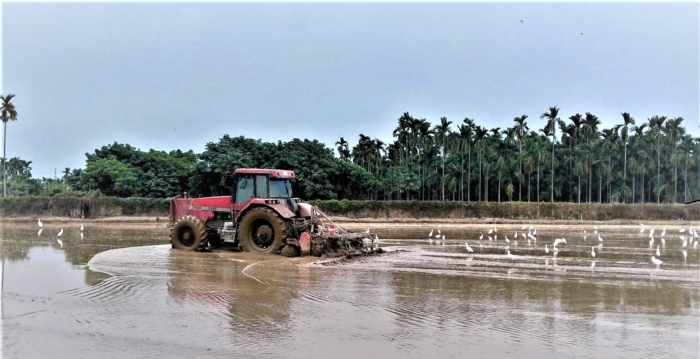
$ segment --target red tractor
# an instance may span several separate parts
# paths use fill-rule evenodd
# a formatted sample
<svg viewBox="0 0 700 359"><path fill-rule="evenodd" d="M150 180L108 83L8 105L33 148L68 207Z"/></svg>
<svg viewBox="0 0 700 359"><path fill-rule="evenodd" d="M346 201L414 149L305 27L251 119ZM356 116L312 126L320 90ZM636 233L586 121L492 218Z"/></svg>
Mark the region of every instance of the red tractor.
<svg viewBox="0 0 700 359"><path fill-rule="evenodd" d="M223 196L200 198L189 198L186 194L170 199L170 239L173 248L192 251L203 251L226 245L231 245L244 251L292 256L311 254L317 256L324 254L331 255L342 255L361 252L367 240L377 235L351 233L332 221L316 207L293 197L291 181L295 176L294 171L270 169L237 169L232 176L224 176L220 185L231 188L232 196Z"/></svg>

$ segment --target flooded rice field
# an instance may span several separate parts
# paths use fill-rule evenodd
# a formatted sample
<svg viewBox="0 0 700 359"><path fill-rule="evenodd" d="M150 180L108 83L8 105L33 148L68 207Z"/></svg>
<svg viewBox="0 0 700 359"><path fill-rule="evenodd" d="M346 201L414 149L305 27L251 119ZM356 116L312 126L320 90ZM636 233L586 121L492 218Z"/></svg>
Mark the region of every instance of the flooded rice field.
<svg viewBox="0 0 700 359"><path fill-rule="evenodd" d="M329 358L700 358L700 250L687 229L681 234L680 226L668 225L662 242L661 228L655 228L655 242L650 245L648 230L641 234L639 226L598 226L602 242L591 226L537 226L534 238L525 238L520 225L497 225L490 241L488 231L495 226L477 225L441 226L445 238L436 243L437 226L371 224L387 254L350 260L323 261L313 257L291 258L224 251L208 253L184 252L170 249L166 228L87 224L81 239L79 227L45 223L41 234L35 224L4 224L0 228L3 255L2 352L4 358ZM555 238L566 238L566 242L553 249ZM651 263L658 248L662 264ZM62 227L64 231L59 244L56 235Z"/></svg>

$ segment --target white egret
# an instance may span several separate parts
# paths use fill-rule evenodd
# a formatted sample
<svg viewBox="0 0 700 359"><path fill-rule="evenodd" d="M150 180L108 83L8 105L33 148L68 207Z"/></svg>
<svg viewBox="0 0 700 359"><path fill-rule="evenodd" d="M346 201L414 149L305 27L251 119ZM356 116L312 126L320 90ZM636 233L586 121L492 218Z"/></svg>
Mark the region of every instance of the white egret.
<svg viewBox="0 0 700 359"><path fill-rule="evenodd" d="M81 239L83 239L83 235L84 236L82 231L80 234Z"/></svg>
<svg viewBox="0 0 700 359"><path fill-rule="evenodd" d="M59 237L63 235L63 229L61 229L57 235L57 237Z"/></svg>
<svg viewBox="0 0 700 359"><path fill-rule="evenodd" d="M598 234L598 238L599 242L603 242L603 238L599 235L601 234Z"/></svg>
<svg viewBox="0 0 700 359"><path fill-rule="evenodd" d="M659 246L657 246L656 252L656 256L659 257L660 257L661 253L660 252Z"/></svg>
<svg viewBox="0 0 700 359"><path fill-rule="evenodd" d="M511 242L510 241L507 236L506 234L505 238L505 242L507 243Z"/></svg>
<svg viewBox="0 0 700 359"><path fill-rule="evenodd" d="M547 243L545 246L545 253L548 254L549 253L549 249Z"/></svg>
<svg viewBox="0 0 700 359"><path fill-rule="evenodd" d="M467 242L465 242L465 246L467 250L469 253L473 253L473 249L471 248Z"/></svg>
<svg viewBox="0 0 700 359"><path fill-rule="evenodd" d="M507 252L507 256L512 260L515 260L516 258L516 256L510 253L509 249Z"/></svg>
<svg viewBox="0 0 700 359"><path fill-rule="evenodd" d="M526 227L528 226L524 225L520 228L523 230L527 228Z"/></svg>
<svg viewBox="0 0 700 359"><path fill-rule="evenodd" d="M83 224L81 224L80 229L81 233L84 229L84 228Z"/></svg>
<svg viewBox="0 0 700 359"><path fill-rule="evenodd" d="M38 223L37 223L40 228L43 228L43 224L40 219L38 219Z"/></svg>
<svg viewBox="0 0 700 359"><path fill-rule="evenodd" d="M483 238L483 233L482 233L479 238L479 240L482 240Z"/></svg>
<svg viewBox="0 0 700 359"><path fill-rule="evenodd" d="M497 228L495 226L494 228L494 232L497 232Z"/></svg>
<svg viewBox="0 0 700 359"><path fill-rule="evenodd" d="M517 230L514 235L514 239L515 237L517 240L518 236Z"/></svg>
<svg viewBox="0 0 700 359"><path fill-rule="evenodd" d="M682 251L684 259L684 263L688 264L687 263L687 251L685 250Z"/></svg>
<svg viewBox="0 0 700 359"><path fill-rule="evenodd" d="M432 237L433 233L433 229L432 228L429 234L429 237Z"/></svg>
<svg viewBox="0 0 700 359"><path fill-rule="evenodd" d="M490 229L488 232L488 234L492 234L493 233L493 229Z"/></svg>
<svg viewBox="0 0 700 359"><path fill-rule="evenodd" d="M651 258L652 263L653 263L657 266L657 270L663 262L662 261L658 259L653 256Z"/></svg>
<svg viewBox="0 0 700 359"><path fill-rule="evenodd" d="M43 230L43 228L41 228L38 232L38 234L36 235L40 236Z"/></svg>
<svg viewBox="0 0 700 359"><path fill-rule="evenodd" d="M596 257L595 248L596 247L592 247L591 254L591 255L594 259Z"/></svg>
<svg viewBox="0 0 700 359"><path fill-rule="evenodd" d="M685 231L685 227L681 228L679 231L680 233L684 233Z"/></svg>
<svg viewBox="0 0 700 359"><path fill-rule="evenodd" d="M665 236L666 232L666 228L664 227L660 236L663 237Z"/></svg>
<svg viewBox="0 0 700 359"><path fill-rule="evenodd" d="M565 238L558 238L554 240L553 247L556 248L556 246L560 243L568 244Z"/></svg>

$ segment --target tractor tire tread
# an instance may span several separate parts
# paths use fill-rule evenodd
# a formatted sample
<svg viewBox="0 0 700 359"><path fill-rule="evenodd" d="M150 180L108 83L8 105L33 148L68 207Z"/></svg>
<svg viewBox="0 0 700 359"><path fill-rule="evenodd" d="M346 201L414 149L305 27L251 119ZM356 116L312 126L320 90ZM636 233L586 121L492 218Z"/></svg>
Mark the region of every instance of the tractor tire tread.
<svg viewBox="0 0 700 359"><path fill-rule="evenodd" d="M203 251L207 246L208 241L207 238L208 234L204 222L200 219L191 215L186 215L179 219L171 229L170 234L170 241L173 249ZM191 247L187 247L183 245L177 239L176 241L181 245L177 245L173 240L173 235L176 229L179 229L180 226L189 226L195 234L195 244Z"/></svg>
<svg viewBox="0 0 700 359"><path fill-rule="evenodd" d="M262 207L258 207L252 208L245 213L241 222L241 226L244 226L244 222L246 222L246 218L250 216L255 213L265 213L274 219L279 228L281 228L281 241L288 237L290 232L290 227L288 221L284 220L277 212L268 207ZM249 251L247 240L241 239L241 245L245 251ZM269 250L263 251L254 251L257 252L263 252L271 254L278 252L278 248L272 248L272 246ZM240 235L247 235L241 231ZM280 243L279 247L284 243ZM270 224L274 226L271 222Z"/></svg>

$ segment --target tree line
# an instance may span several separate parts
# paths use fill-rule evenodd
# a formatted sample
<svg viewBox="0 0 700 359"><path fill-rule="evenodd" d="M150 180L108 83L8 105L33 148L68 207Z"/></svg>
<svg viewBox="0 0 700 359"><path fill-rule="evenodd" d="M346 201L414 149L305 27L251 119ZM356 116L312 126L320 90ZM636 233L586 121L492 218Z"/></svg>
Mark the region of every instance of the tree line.
<svg viewBox="0 0 700 359"><path fill-rule="evenodd" d="M654 116L639 122L628 113L621 113L620 123L610 128L601 128L601 120L591 112L578 113L562 120L559 107L553 106L539 116L540 129L528 121L528 115L514 117L512 126L489 128L478 125L476 120L468 118L456 124L443 117L435 125L404 112L393 132L394 141L388 144L361 134L357 145L350 149L347 141L342 136L336 144L341 159L359 164L382 181L382 190L374 194L374 198L427 200L492 201L513 200L533 202L547 201L602 203L688 202L700 198L700 138L691 136L682 125L683 117Z"/></svg>
<svg viewBox="0 0 700 359"><path fill-rule="evenodd" d="M591 113L575 114L563 120L558 107L551 107L532 123L527 115L515 117L512 126L489 128L477 124L477 120L466 118L458 124L444 117L434 124L406 113L399 117L391 144L359 133L358 143L352 149L342 136L335 144L335 150L316 140L300 139L276 143L227 135L206 145L204 152L142 150L116 142L86 154L86 168L64 170L61 178L31 178L31 162L16 158L4 159L8 196L49 195L70 191L77 191L121 197L166 198L185 191L197 196L223 195L231 192L219 185L222 176L242 167L293 169L298 177L294 184L295 194L306 199L356 199L401 200L492 201L603 203L687 202L700 198L700 138L691 136L682 125L684 118L678 117L654 116L639 122L628 113L621 113L620 123L610 128L601 128L601 120Z"/></svg>

